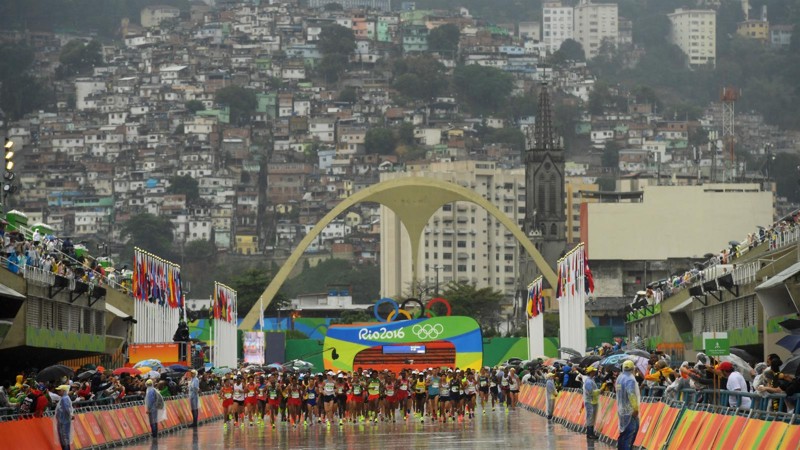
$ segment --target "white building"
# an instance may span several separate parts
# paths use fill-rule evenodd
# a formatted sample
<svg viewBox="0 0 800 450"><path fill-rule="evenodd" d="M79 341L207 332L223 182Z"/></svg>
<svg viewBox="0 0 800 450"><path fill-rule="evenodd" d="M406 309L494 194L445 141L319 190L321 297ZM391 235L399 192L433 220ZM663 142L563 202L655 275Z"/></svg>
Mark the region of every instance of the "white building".
<svg viewBox="0 0 800 450"><path fill-rule="evenodd" d="M432 288L438 279L440 288L451 281L474 283L478 288L488 287L503 292L507 300L511 300L520 284L519 245L511 233L483 209L471 203L457 202L441 207L429 221L422 237L418 263L419 282ZM458 161L454 162L437 162L409 168L407 172L381 173L381 180L421 176L455 183L472 190L490 201L509 217L521 226L525 215L525 176L523 168L508 170L497 167L493 161ZM410 241L396 215L386 207L381 207L380 223L381 227L381 295L392 297L407 293L412 283Z"/></svg>
<svg viewBox="0 0 800 450"><path fill-rule="evenodd" d="M716 55L716 13L712 10L684 10L679 8L673 13L668 15L672 25L670 35L671 41L681 49L687 57L687 61L690 66L715 65Z"/></svg>
<svg viewBox="0 0 800 450"><path fill-rule="evenodd" d="M140 22L142 27L146 28L157 27L165 20L179 18L180 14L180 9L173 7L160 5L162 6L149 6L142 9L140 15Z"/></svg>
<svg viewBox="0 0 800 450"><path fill-rule="evenodd" d="M563 6L560 1L558 2L547 2L543 4L542 42L549 53L553 53L559 49L561 45L565 40L574 38L573 31L573 7Z"/></svg>
<svg viewBox="0 0 800 450"><path fill-rule="evenodd" d="M581 0L581 3L574 8L574 16L573 29L574 39L582 45L586 58L591 59L596 56L604 39L616 45L618 38L618 5L612 3L594 4L589 0Z"/></svg>

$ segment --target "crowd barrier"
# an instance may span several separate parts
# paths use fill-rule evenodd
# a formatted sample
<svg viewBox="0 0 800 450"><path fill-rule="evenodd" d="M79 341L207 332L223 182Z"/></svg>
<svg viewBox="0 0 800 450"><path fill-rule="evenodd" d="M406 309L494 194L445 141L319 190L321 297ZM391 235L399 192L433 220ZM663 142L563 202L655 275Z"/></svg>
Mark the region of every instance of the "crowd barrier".
<svg viewBox="0 0 800 450"><path fill-rule="evenodd" d="M757 410L740 410L712 405L696 405L697 409L689 408L685 402L664 402L657 398L646 397L642 402L639 413L640 425L633 445L650 450L666 450L691 448L715 450L744 449L795 450L800 448L800 425L796 424L797 416L793 414L769 413ZM576 431L585 432L585 418L581 390L565 389L559 393L555 403L553 421ZM616 400L612 393L599 396L595 429L605 443L615 443L619 433ZM544 385L522 385L519 399L521 405L532 412L542 415L546 414L546 394Z"/></svg>
<svg viewBox="0 0 800 450"><path fill-rule="evenodd" d="M124 444L150 436L150 426L146 410L142 401L118 406L103 407L87 411L83 410L76 412L73 422L73 434L72 449L98 448ZM0 423L0 449L60 449L55 428L55 417L23 419ZM192 417L188 397L166 399L167 421L159 423L159 432L173 430L187 426L192 422ZM213 393L201 396L199 412L199 422L205 422L223 417L223 411L219 397Z"/></svg>

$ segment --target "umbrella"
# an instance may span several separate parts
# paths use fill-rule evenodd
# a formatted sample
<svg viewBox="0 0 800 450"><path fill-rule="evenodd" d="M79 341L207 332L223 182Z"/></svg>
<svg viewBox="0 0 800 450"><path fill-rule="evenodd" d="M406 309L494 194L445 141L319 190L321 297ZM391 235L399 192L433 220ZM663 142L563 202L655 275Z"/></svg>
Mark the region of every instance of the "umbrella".
<svg viewBox="0 0 800 450"><path fill-rule="evenodd" d="M783 337L777 341L777 344L793 353L800 347L800 335L791 334Z"/></svg>
<svg viewBox="0 0 800 450"><path fill-rule="evenodd" d="M620 369L623 361L631 359L631 355L623 354L616 354L607 357L601 360L600 363L601 366L607 368L615 368Z"/></svg>
<svg viewBox="0 0 800 450"><path fill-rule="evenodd" d="M216 368L212 371L214 375L219 376L223 376L228 374L234 371L230 368L226 367L219 367L221 368Z"/></svg>
<svg viewBox="0 0 800 450"><path fill-rule="evenodd" d="M779 325L791 334L800 334L800 319L788 319L779 323Z"/></svg>
<svg viewBox="0 0 800 450"><path fill-rule="evenodd" d="M800 356L793 356L786 361L780 369L781 373L792 374L797 374L798 367L800 367Z"/></svg>
<svg viewBox="0 0 800 450"><path fill-rule="evenodd" d="M160 378L160 373L156 371L152 371L152 370L143 375L145 379L156 379Z"/></svg>
<svg viewBox="0 0 800 450"><path fill-rule="evenodd" d="M580 357L584 355L580 352L571 348L565 347L561 347L557 350L563 354L566 354L571 356Z"/></svg>
<svg viewBox="0 0 800 450"><path fill-rule="evenodd" d="M190 367L178 364L177 364L166 367L168 370L176 372L180 372L184 373L192 369Z"/></svg>
<svg viewBox="0 0 800 450"><path fill-rule="evenodd" d="M647 374L648 372L649 358L645 358L640 356L634 355L630 355L632 360L634 361L634 364L639 370L642 374Z"/></svg>
<svg viewBox="0 0 800 450"><path fill-rule="evenodd" d="M118 376L124 373L126 373L132 376L136 376L141 375L140 371L134 368L130 367L123 367L115 369L112 373Z"/></svg>
<svg viewBox="0 0 800 450"><path fill-rule="evenodd" d="M273 363L268 365L264 368L271 370L272 369L282 372L284 370L284 366L282 364L278 363Z"/></svg>
<svg viewBox="0 0 800 450"><path fill-rule="evenodd" d="M87 370L77 375L77 380L80 381L84 381L89 379L93 376L94 376L97 371L95 370Z"/></svg>
<svg viewBox="0 0 800 450"><path fill-rule="evenodd" d="M564 365L568 362L564 360L556 358L549 358L543 362L543 365L548 366L553 366L556 364Z"/></svg>
<svg viewBox="0 0 800 450"><path fill-rule="evenodd" d="M731 354L738 356L744 360L751 364L759 361L759 359L745 350L740 348L734 347L729 348Z"/></svg>
<svg viewBox="0 0 800 450"><path fill-rule="evenodd" d="M307 361L299 360L296 359L291 361L287 364L292 368L299 371L308 370L310 370L314 368L313 364Z"/></svg>
<svg viewBox="0 0 800 450"><path fill-rule="evenodd" d="M40 371L36 376L36 380L41 382L54 381L60 380L62 377L71 378L75 375L73 369L63 365L54 365L46 368Z"/></svg>
<svg viewBox="0 0 800 450"><path fill-rule="evenodd" d="M142 366L136 369L137 370L142 374L145 374L153 370L151 367L147 366Z"/></svg>
<svg viewBox="0 0 800 450"><path fill-rule="evenodd" d="M155 370L162 369L163 367L162 362L156 359L150 359L146 360L140 361L132 367L137 368L145 366Z"/></svg>
<svg viewBox="0 0 800 450"><path fill-rule="evenodd" d="M629 349L624 352L630 355L633 355L649 359L651 355L650 354L650 353L644 350L638 349Z"/></svg>
<svg viewBox="0 0 800 450"><path fill-rule="evenodd" d="M741 374L742 374L746 381L752 382L752 373L753 369L748 363L738 356L733 354L718 357L722 361L726 361L732 363Z"/></svg>
<svg viewBox="0 0 800 450"><path fill-rule="evenodd" d="M97 366L93 364L86 364L82 366L81 367L79 370L93 370L97 369Z"/></svg>
<svg viewBox="0 0 800 450"><path fill-rule="evenodd" d="M596 355L587 355L589 356L582 357L578 362L579 367L587 367L591 365L596 362L600 361L602 359L600 356Z"/></svg>

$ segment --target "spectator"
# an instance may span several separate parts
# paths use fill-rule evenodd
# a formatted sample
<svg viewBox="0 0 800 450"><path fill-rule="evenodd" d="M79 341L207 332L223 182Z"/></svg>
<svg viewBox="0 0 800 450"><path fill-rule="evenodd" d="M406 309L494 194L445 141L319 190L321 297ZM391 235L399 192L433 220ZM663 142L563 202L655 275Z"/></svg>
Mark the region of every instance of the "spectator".
<svg viewBox="0 0 800 450"><path fill-rule="evenodd" d="M743 393L747 393L748 389L747 385L742 374L735 370L731 362L726 361L719 364L719 370L727 379L726 387L728 391ZM729 403L731 407L746 409L750 408L752 404L751 398L744 396L729 395Z"/></svg>

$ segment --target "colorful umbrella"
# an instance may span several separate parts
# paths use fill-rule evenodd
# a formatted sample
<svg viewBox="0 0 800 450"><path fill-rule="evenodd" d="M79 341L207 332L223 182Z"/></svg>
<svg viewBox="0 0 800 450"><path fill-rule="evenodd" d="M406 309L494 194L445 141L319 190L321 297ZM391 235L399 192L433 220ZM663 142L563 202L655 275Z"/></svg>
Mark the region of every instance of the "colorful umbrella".
<svg viewBox="0 0 800 450"><path fill-rule="evenodd" d="M137 363L132 367L139 369L137 368L142 367L148 367L155 370L163 369L163 365L162 365L161 361L160 361L156 359L147 359L149 360L144 360Z"/></svg>
<svg viewBox="0 0 800 450"><path fill-rule="evenodd" d="M113 374L118 376L124 373L128 374L132 376L137 376L142 374L140 371L134 368L130 367L121 367L121 368L114 369Z"/></svg>

